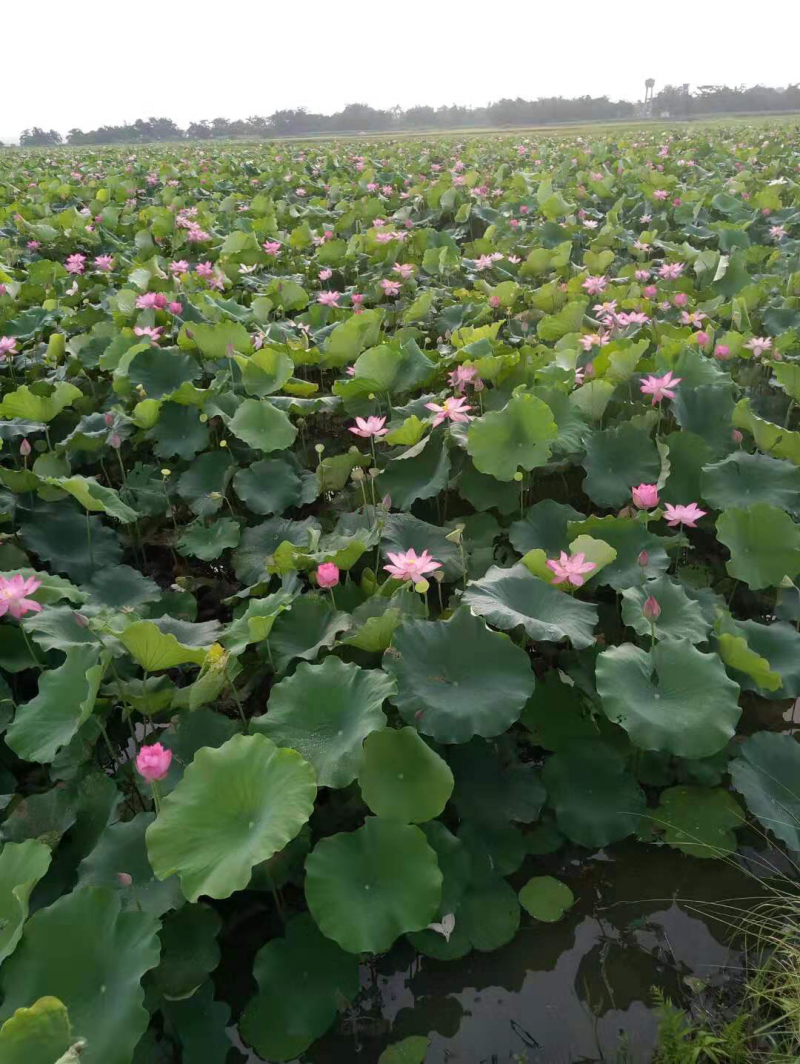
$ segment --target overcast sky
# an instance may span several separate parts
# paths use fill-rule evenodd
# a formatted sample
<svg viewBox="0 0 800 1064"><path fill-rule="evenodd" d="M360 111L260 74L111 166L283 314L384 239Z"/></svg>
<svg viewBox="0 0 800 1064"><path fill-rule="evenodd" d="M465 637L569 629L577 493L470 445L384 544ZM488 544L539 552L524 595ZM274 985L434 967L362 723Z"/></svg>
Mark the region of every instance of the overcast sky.
<svg viewBox="0 0 800 1064"><path fill-rule="evenodd" d="M64 132L165 114L183 125L195 119L267 115L280 108L302 106L329 114L351 101L379 106L458 103L483 104L501 97L590 94L637 100L642 95L644 78L655 77L657 89L668 82L784 85L800 79L797 45L800 15L798 0L762 0L742 5L741 17L721 0L670 0L666 3L645 3L640 0L569 0L555 3L527 0L247 0L169 0L145 5L113 0L40 0L26 3L0 0L0 138L16 138L21 130L34 124Z"/></svg>

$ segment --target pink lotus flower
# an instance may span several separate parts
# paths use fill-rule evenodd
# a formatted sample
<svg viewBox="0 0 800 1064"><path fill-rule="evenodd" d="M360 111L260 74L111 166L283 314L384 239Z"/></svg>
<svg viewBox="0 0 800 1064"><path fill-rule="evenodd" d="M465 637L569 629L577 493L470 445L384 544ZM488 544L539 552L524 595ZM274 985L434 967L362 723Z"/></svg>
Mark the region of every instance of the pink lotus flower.
<svg viewBox="0 0 800 1064"><path fill-rule="evenodd" d="M406 263L399 263L395 262L394 267L394 272L399 273L404 280L411 278L414 272L414 268L412 264Z"/></svg>
<svg viewBox="0 0 800 1064"><path fill-rule="evenodd" d="M622 313L617 315L617 323L621 325L640 324L645 324L649 323L650 319L647 315L642 312L631 312L627 314Z"/></svg>
<svg viewBox="0 0 800 1064"><path fill-rule="evenodd" d="M67 258L66 263L66 269L68 273L79 275L84 273L86 258L87 257L79 253L75 253Z"/></svg>
<svg viewBox="0 0 800 1064"><path fill-rule="evenodd" d="M585 555L582 551L574 555L568 555L563 550L558 560L553 559L547 560L546 565L554 574L553 584L558 584L567 582L576 587L582 586L584 582L583 574L590 572L597 568L596 563L585 561Z"/></svg>
<svg viewBox="0 0 800 1064"><path fill-rule="evenodd" d="M162 334L163 328L159 327L145 327L135 326L133 331L135 335L142 337L148 337L153 343L157 343L160 339Z"/></svg>
<svg viewBox="0 0 800 1064"><path fill-rule="evenodd" d="M770 237L779 242L784 237L788 235L786 229L779 225L771 226L769 232Z"/></svg>
<svg viewBox="0 0 800 1064"><path fill-rule="evenodd" d="M685 306L688 302L688 294L680 292L674 296L673 301L673 305L677 307L681 307Z"/></svg>
<svg viewBox="0 0 800 1064"><path fill-rule="evenodd" d="M657 505L659 501L657 484L647 484L643 483L636 487L631 488L632 499L635 506L640 509L648 509Z"/></svg>
<svg viewBox="0 0 800 1064"><path fill-rule="evenodd" d="M395 296L399 294L400 290L400 282L387 279L380 280L380 286L387 296Z"/></svg>
<svg viewBox="0 0 800 1064"><path fill-rule="evenodd" d="M136 768L140 775L150 783L164 779L168 772L173 756L172 751L163 747L161 743L156 742L152 744L141 747L136 759Z"/></svg>
<svg viewBox="0 0 800 1064"><path fill-rule="evenodd" d="M730 354L730 349L728 345L722 344L716 344L714 351L714 357L723 360L728 358Z"/></svg>
<svg viewBox="0 0 800 1064"><path fill-rule="evenodd" d="M661 608L657 600L652 595L648 597L643 606L643 616L652 624L661 616Z"/></svg>
<svg viewBox="0 0 800 1064"><path fill-rule="evenodd" d="M475 262L475 269L479 272L492 267L494 261L491 255L481 255Z"/></svg>
<svg viewBox="0 0 800 1064"><path fill-rule="evenodd" d="M482 389L483 383L478 375L476 367L472 366L459 365L452 371L448 375L448 382L454 389L456 395L462 394L467 385L471 384L478 390Z"/></svg>
<svg viewBox="0 0 800 1064"><path fill-rule="evenodd" d="M107 255L96 256L94 260L94 265L97 270L101 272L109 272L113 267L114 261L113 256Z"/></svg>
<svg viewBox="0 0 800 1064"><path fill-rule="evenodd" d="M418 557L413 547L404 554L387 552L391 564L383 566L392 576L398 579L415 583L419 582L426 574L442 567L440 563L434 560L427 550L423 551Z"/></svg>
<svg viewBox="0 0 800 1064"><path fill-rule="evenodd" d="M17 349L16 350L17 339L14 337L0 337L0 362L2 362L8 355L16 353Z"/></svg>
<svg viewBox="0 0 800 1064"><path fill-rule="evenodd" d="M135 307L138 309L153 309L156 305L156 293L146 293L136 298Z"/></svg>
<svg viewBox="0 0 800 1064"><path fill-rule="evenodd" d="M695 338L699 346L706 347L710 341L710 337L708 333L702 330L695 333Z"/></svg>
<svg viewBox="0 0 800 1064"><path fill-rule="evenodd" d="M174 315L178 315L182 313L183 308L181 303L177 301L169 302L167 309Z"/></svg>
<svg viewBox="0 0 800 1064"><path fill-rule="evenodd" d="M589 275L582 283L582 287L586 289L589 295L598 295L602 293L607 286L608 282L604 276L593 276Z"/></svg>
<svg viewBox="0 0 800 1064"><path fill-rule="evenodd" d="M743 346L751 350L756 357L760 357L765 352L771 350L772 346L772 342L771 338L765 337L754 337Z"/></svg>
<svg viewBox="0 0 800 1064"><path fill-rule="evenodd" d="M176 260L171 262L169 268L174 277L186 273L190 272L190 267L188 262L184 260Z"/></svg>
<svg viewBox="0 0 800 1064"><path fill-rule="evenodd" d="M365 419L360 417L356 417L356 426L348 429L354 434L364 438L368 438L373 437L378 438L388 434L388 429L384 428L386 417L371 416Z"/></svg>
<svg viewBox="0 0 800 1064"><path fill-rule="evenodd" d="M267 241L262 244L263 248L268 255L275 256L281 251L281 243L277 241Z"/></svg>
<svg viewBox="0 0 800 1064"><path fill-rule="evenodd" d="M320 280L324 281L329 279L332 275L332 270L328 268L320 270L318 275Z"/></svg>
<svg viewBox="0 0 800 1064"><path fill-rule="evenodd" d="M656 200L663 201L668 198L668 192L665 190L659 189L654 191L653 195Z"/></svg>
<svg viewBox="0 0 800 1064"><path fill-rule="evenodd" d="M586 351L590 350L592 346L606 346L610 341L610 337L601 331L597 333L585 334L578 338L579 342Z"/></svg>
<svg viewBox="0 0 800 1064"><path fill-rule="evenodd" d="M651 275L649 270L639 269L635 271L635 278L639 283L649 280Z"/></svg>
<svg viewBox="0 0 800 1064"><path fill-rule="evenodd" d="M26 457L30 455L32 449L30 444L26 437L20 442L19 452L21 456Z"/></svg>
<svg viewBox="0 0 800 1064"><path fill-rule="evenodd" d="M669 370L663 377L657 377L653 375L649 375L640 383L640 391L644 394L652 394L652 406L661 401L665 398L674 399L676 394L674 390L683 378L674 378Z"/></svg>
<svg viewBox="0 0 800 1064"><path fill-rule="evenodd" d="M665 279L674 280L681 276L682 273L685 268L685 264L679 262L677 263L666 263L661 266L658 272L660 277Z"/></svg>
<svg viewBox="0 0 800 1064"><path fill-rule="evenodd" d="M32 594L41 586L41 582L33 577L24 578L20 573L8 578L0 577L0 616L10 613L12 617L19 619L28 612L41 612L42 608L41 604L26 597Z"/></svg>
<svg viewBox="0 0 800 1064"><path fill-rule="evenodd" d="M465 412L472 408L466 404L466 399L462 397L447 397L442 405L434 403L426 403L425 408L436 412L432 424L434 428L446 420L453 422L468 422L473 417Z"/></svg>
<svg viewBox="0 0 800 1064"><path fill-rule="evenodd" d="M323 306L338 307L339 305L338 301L340 297L341 293L337 291L327 291L319 294L316 301Z"/></svg>
<svg viewBox="0 0 800 1064"><path fill-rule="evenodd" d="M696 327L700 327L703 321L707 319L707 315L700 311L686 312L688 311L682 311L680 320L681 324L690 325Z"/></svg>
<svg viewBox="0 0 800 1064"><path fill-rule="evenodd" d="M648 299L655 299L657 295L658 290L656 285L647 285L643 290L643 295Z"/></svg>
<svg viewBox="0 0 800 1064"><path fill-rule="evenodd" d="M319 565L316 572L317 585L324 589L330 589L338 585L340 574L339 568L334 563L324 563Z"/></svg>
<svg viewBox="0 0 800 1064"><path fill-rule="evenodd" d="M202 277L213 277L213 264L209 261L196 264L195 270L198 275Z"/></svg>
<svg viewBox="0 0 800 1064"><path fill-rule="evenodd" d="M685 505L676 505L666 504L664 515L668 525L672 527L682 524L688 527L692 528L696 527L696 521L705 516L707 512L700 509L695 502Z"/></svg>

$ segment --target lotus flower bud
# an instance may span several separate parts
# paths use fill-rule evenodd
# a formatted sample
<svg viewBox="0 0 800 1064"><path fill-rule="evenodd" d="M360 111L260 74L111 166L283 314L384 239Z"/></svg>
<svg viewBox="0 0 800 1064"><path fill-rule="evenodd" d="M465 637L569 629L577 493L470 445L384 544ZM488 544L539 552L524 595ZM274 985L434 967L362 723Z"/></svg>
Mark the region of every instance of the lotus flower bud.
<svg viewBox="0 0 800 1064"><path fill-rule="evenodd" d="M159 742L141 747L136 759L136 767L141 776L149 782L161 780L167 775L173 755L171 750L164 748Z"/></svg>
<svg viewBox="0 0 800 1064"><path fill-rule="evenodd" d="M338 567L332 563L324 563L317 567L316 573L317 583L321 588L328 589L335 587L339 584L340 572Z"/></svg>
<svg viewBox="0 0 800 1064"><path fill-rule="evenodd" d="M122 872L117 873L117 878L120 886L124 888L131 887L133 882L131 875L127 873Z"/></svg>
<svg viewBox="0 0 800 1064"><path fill-rule="evenodd" d="M656 621L661 616L661 607L655 598L651 594L645 602L643 608L643 613L646 619L652 623Z"/></svg>
<svg viewBox="0 0 800 1064"><path fill-rule="evenodd" d="M31 452L31 446L27 438L23 438L20 445L19 451L22 456L27 457Z"/></svg>
<svg viewBox="0 0 800 1064"><path fill-rule="evenodd" d="M648 566L649 562L649 555L646 550L642 550L637 558L637 563L640 567L644 568Z"/></svg>

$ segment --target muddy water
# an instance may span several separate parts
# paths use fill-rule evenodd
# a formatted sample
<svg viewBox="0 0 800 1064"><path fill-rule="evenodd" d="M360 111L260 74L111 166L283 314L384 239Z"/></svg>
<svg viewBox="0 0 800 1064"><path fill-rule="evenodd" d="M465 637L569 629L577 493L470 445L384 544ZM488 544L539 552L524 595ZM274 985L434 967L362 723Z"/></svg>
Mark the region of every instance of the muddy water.
<svg viewBox="0 0 800 1064"><path fill-rule="evenodd" d="M651 1059L657 1024L652 1007L652 987L660 987L676 1001L685 1002L697 988L696 980L714 985L734 978L740 960L731 941L731 922L720 918L719 902L746 909L760 893L757 882L734 863L695 859L665 848L626 842L587 857L583 850L530 860L512 882L521 887L531 874L554 874L568 883L578 902L558 924L542 924L523 914L521 927L512 943L490 954L474 953L459 961L440 963L418 955L406 944L362 969L362 994L333 1030L299 1059L306 1064L373 1064L386 1046L412 1034L430 1037L426 1064L573 1064L604 1061L643 1064ZM249 1064L258 1064L260 1057L245 1051Z"/></svg>

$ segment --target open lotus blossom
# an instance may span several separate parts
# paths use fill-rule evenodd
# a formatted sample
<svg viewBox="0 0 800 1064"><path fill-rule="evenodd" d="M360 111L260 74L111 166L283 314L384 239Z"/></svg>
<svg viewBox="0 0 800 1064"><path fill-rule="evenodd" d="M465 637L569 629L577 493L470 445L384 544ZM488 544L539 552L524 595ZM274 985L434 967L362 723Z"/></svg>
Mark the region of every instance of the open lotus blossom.
<svg viewBox="0 0 800 1064"><path fill-rule="evenodd" d="M327 269L320 270L318 275L320 280L328 280L332 275L332 270L329 268L325 268Z"/></svg>
<svg viewBox="0 0 800 1064"><path fill-rule="evenodd" d="M0 337L0 362L2 362L8 355L16 353L17 338L13 337Z"/></svg>
<svg viewBox="0 0 800 1064"><path fill-rule="evenodd" d="M680 277L685 267L685 263L666 263L661 266L658 271L659 277L670 280L674 280Z"/></svg>
<svg viewBox="0 0 800 1064"><path fill-rule="evenodd" d="M281 251L281 243L276 241L266 241L261 245L266 253L271 256L275 256Z"/></svg>
<svg viewBox="0 0 800 1064"><path fill-rule="evenodd" d="M173 276L178 276L182 274L190 272L190 264L185 260L175 260L170 263L169 269Z"/></svg>
<svg viewBox="0 0 800 1064"><path fill-rule="evenodd" d="M478 390L482 390L484 384L478 374L477 368L473 366L459 365L454 370L449 373L448 378L449 383L454 389L456 395L462 394L466 386L471 384Z"/></svg>
<svg viewBox="0 0 800 1064"><path fill-rule="evenodd" d="M642 312L635 312L625 313L623 312L616 315L616 320L618 325L623 326L634 324L647 324L650 320L649 316Z"/></svg>
<svg viewBox="0 0 800 1064"><path fill-rule="evenodd" d="M494 261L491 255L481 255L475 262L475 267L476 271L482 271L492 267Z"/></svg>
<svg viewBox="0 0 800 1064"><path fill-rule="evenodd" d="M172 751L163 747L161 743L157 742L149 745L142 746L136 758L136 768L140 775L150 783L164 779L168 772L173 756Z"/></svg>
<svg viewBox="0 0 800 1064"><path fill-rule="evenodd" d="M657 505L659 501L658 489L656 484L647 484L643 483L638 486L631 489L632 499L635 506L640 509L648 509Z"/></svg>
<svg viewBox="0 0 800 1064"><path fill-rule="evenodd" d="M79 253L75 253L67 258L66 263L66 271L69 273L78 275L83 274L87 257Z"/></svg>
<svg viewBox="0 0 800 1064"><path fill-rule="evenodd" d="M440 563L434 559L426 549L418 556L413 548L404 553L398 553L386 552L391 564L384 565L384 569L396 578L405 581L409 580L415 583L419 582L426 574L442 567Z"/></svg>
<svg viewBox="0 0 800 1064"><path fill-rule="evenodd" d="M196 264L195 270L198 275L202 277L209 277L213 276L213 264L209 261Z"/></svg>
<svg viewBox="0 0 800 1064"><path fill-rule="evenodd" d="M546 565L554 573L553 583L558 584L567 582L576 587L582 586L584 582L584 575L596 569L596 563L586 561L584 552L579 552L571 556L562 550L559 559L548 559Z"/></svg>
<svg viewBox="0 0 800 1064"><path fill-rule="evenodd" d="M387 296L395 296L399 294L400 290L400 282L387 279L380 280L380 286Z"/></svg>
<svg viewBox="0 0 800 1064"><path fill-rule="evenodd" d="M589 295L598 295L602 293L607 286L608 282L604 276L595 276L589 275L582 283L582 287L585 288Z"/></svg>
<svg viewBox="0 0 800 1064"><path fill-rule="evenodd" d="M682 379L674 377L669 370L664 376L658 377L651 374L644 378L640 385L640 391L644 394L648 394L652 395L652 405L659 403L665 398L674 399L676 395L675 389Z"/></svg>
<svg viewBox="0 0 800 1064"><path fill-rule="evenodd" d="M365 419L360 417L356 417L356 426L350 426L349 431L354 434L364 438L368 438L373 437L378 438L388 434L388 429L384 428L386 417L371 416Z"/></svg>
<svg viewBox="0 0 800 1064"><path fill-rule="evenodd" d="M765 337L754 337L743 346L752 351L756 357L760 357L763 353L772 349L772 342L771 338Z"/></svg>
<svg viewBox="0 0 800 1064"><path fill-rule="evenodd" d="M696 527L696 521L705 516L707 512L700 509L695 502L685 505L676 505L666 504L664 515L668 525L672 527L682 524L688 527L692 528Z"/></svg>
<svg viewBox="0 0 800 1064"><path fill-rule="evenodd" d="M654 198L660 201L663 201L667 199L669 194L666 190L660 189L656 189L653 194Z"/></svg>
<svg viewBox="0 0 800 1064"><path fill-rule="evenodd" d="M437 426L447 419L453 422L467 422L472 420L472 416L466 412L471 409L464 397L447 397L442 405L434 403L426 403L424 408L434 411L433 427Z"/></svg>
<svg viewBox="0 0 800 1064"><path fill-rule="evenodd" d="M787 236L787 230L779 224L774 226L770 227L769 233L770 237L779 242L783 237Z"/></svg>
<svg viewBox="0 0 800 1064"><path fill-rule="evenodd" d="M94 258L94 265L97 270L101 272L108 272L113 268L114 260L113 256L107 255L101 255Z"/></svg>
<svg viewBox="0 0 800 1064"><path fill-rule="evenodd" d="M145 337L149 338L152 342L157 343L160 339L163 331L163 327L145 327L135 326L133 331L136 336Z"/></svg>
<svg viewBox="0 0 800 1064"><path fill-rule="evenodd" d="M683 311L681 314L681 324L690 325L699 328L703 321L707 319L707 315L700 311L687 312Z"/></svg>
<svg viewBox="0 0 800 1064"><path fill-rule="evenodd" d="M610 336L602 331L599 332L581 335L578 339L579 342L586 351L590 350L594 345L599 347L607 345L610 341Z"/></svg>
<svg viewBox="0 0 800 1064"><path fill-rule="evenodd" d="M412 264L408 263L399 263L395 262L393 269L397 273L405 280L413 276L414 268Z"/></svg>
<svg viewBox="0 0 800 1064"><path fill-rule="evenodd" d="M41 604L27 597L32 594L41 586L41 582L33 577L24 577L20 574L16 574L8 578L0 576L0 617L9 612L12 617L19 619L28 612L41 612L42 608Z"/></svg>
<svg viewBox="0 0 800 1064"><path fill-rule="evenodd" d="M327 291L320 293L317 297L317 303L325 306L338 307L340 303L338 303L341 293L337 291Z"/></svg>
<svg viewBox="0 0 800 1064"><path fill-rule="evenodd" d="M157 307L156 306L157 293L145 293L136 299L135 306L138 309L148 309Z"/></svg>

